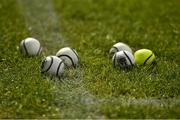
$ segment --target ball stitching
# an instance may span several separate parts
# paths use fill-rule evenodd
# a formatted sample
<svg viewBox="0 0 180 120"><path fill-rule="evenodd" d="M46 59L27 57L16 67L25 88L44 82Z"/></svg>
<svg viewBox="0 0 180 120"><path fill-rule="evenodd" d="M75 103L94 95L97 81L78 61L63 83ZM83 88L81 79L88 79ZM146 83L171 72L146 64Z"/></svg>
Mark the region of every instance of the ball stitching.
<svg viewBox="0 0 180 120"><path fill-rule="evenodd" d="M115 53L119 51L119 49L115 46L111 47L113 48L117 51Z"/></svg>
<svg viewBox="0 0 180 120"><path fill-rule="evenodd" d="M53 63L53 57L49 57L51 58L51 62L48 68L44 71L41 72L43 73L48 72L51 67Z"/></svg>
<svg viewBox="0 0 180 120"><path fill-rule="evenodd" d="M145 65L149 59L153 56L153 53L151 53L151 55L144 61L143 65Z"/></svg>
<svg viewBox="0 0 180 120"><path fill-rule="evenodd" d="M75 51L74 49L70 48L76 56L78 59L79 61L79 56L78 55Z"/></svg>
<svg viewBox="0 0 180 120"><path fill-rule="evenodd" d="M125 51L123 51L123 52L128 59L131 65L133 65L132 61L131 60L128 55L127 55Z"/></svg>
<svg viewBox="0 0 180 120"><path fill-rule="evenodd" d="M116 55L115 53L113 63L114 67L115 67Z"/></svg>
<svg viewBox="0 0 180 120"><path fill-rule="evenodd" d="M58 56L59 58L64 56L65 57L69 58L74 68L76 67L75 63L74 63L72 58L68 55L60 55Z"/></svg>
<svg viewBox="0 0 180 120"><path fill-rule="evenodd" d="M28 56L29 55L28 51L26 47L25 40L23 42L23 46L25 50L25 52Z"/></svg>
<svg viewBox="0 0 180 120"><path fill-rule="evenodd" d="M59 70L61 66L61 63L62 65L63 61L61 61L58 66L56 74L56 76L58 76Z"/></svg>

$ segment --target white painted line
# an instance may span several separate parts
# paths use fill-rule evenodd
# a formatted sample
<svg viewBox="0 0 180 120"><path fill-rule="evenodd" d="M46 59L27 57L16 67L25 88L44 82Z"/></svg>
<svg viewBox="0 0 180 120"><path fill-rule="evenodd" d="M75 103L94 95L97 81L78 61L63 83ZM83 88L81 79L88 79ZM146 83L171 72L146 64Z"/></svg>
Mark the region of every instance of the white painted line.
<svg viewBox="0 0 180 120"><path fill-rule="evenodd" d="M18 1L21 11L26 23L26 26L31 36L36 38L40 40L45 47L48 47L48 49L53 51L57 53L58 49L64 46L68 46L68 45L67 41L63 38L61 34L60 27L58 19L59 19L56 14L53 4L51 0L18 0ZM54 51L55 50L57 51Z"/></svg>
<svg viewBox="0 0 180 120"><path fill-rule="evenodd" d="M155 97L142 98L128 97L128 98L124 96L120 96L117 98L107 98L101 99L101 103L110 103L116 105L121 105L128 106L132 105L145 106L162 107L173 107L177 105L180 105L180 99L159 99Z"/></svg>

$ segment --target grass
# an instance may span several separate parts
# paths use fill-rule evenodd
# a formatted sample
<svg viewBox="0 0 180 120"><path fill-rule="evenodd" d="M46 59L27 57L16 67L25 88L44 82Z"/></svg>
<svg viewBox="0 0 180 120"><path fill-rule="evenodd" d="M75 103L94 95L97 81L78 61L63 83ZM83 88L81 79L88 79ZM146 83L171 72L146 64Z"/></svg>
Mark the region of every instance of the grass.
<svg viewBox="0 0 180 120"><path fill-rule="evenodd" d="M67 70L61 81L51 80L47 77L40 74L39 62L43 56L35 57L25 57L19 52L18 47L21 40L32 34L27 28L24 16L17 1L11 0L1 0L0 5L0 42L0 69L0 118L180 118L180 80L179 82L180 75L179 62L180 64L179 45L180 31L179 0L145 0L147 1L139 0L83 0L53 0L52 2L59 22L60 34L62 34L68 45L77 49L81 59L80 67L76 70ZM120 41L124 42L132 47L133 51L143 48L148 48L152 50L157 57L157 65L153 67L145 66L138 67L136 66L131 70L127 71L113 68L111 64L111 60L108 55L109 50L113 44ZM46 38L40 33L33 36L39 38L44 45L44 51L43 55L55 54L54 52L66 45L59 44L50 37ZM38 15L43 17L43 13ZM49 36L47 30L46 36Z"/></svg>

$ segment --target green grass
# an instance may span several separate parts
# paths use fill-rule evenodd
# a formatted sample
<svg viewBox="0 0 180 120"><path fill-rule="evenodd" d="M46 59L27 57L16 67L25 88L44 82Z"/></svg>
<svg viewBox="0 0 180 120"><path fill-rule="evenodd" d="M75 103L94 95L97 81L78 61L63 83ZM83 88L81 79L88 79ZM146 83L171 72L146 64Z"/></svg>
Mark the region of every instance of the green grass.
<svg viewBox="0 0 180 120"><path fill-rule="evenodd" d="M145 0L87 0L52 0L54 8L58 17L60 32L68 44L70 46L77 49L81 59L80 67L76 70L66 70L64 77L59 81L53 80L40 74L40 61L43 56L35 57L24 57L19 51L18 46L21 40L28 36L32 35L33 31L29 31L26 25L27 24L17 1L13 0L1 0L0 5L0 51L0 118L180 118L180 71L179 67L180 59L179 48L180 36L180 11L179 6L180 4L178 0ZM111 60L108 55L109 50L113 44L120 41L124 42L132 47L133 51L143 48L151 49L155 54L157 58L157 65L152 67L139 67L135 66L132 70L120 70L112 67ZM40 33L38 37L44 45L44 51L43 55L55 54L58 49L66 45L56 43L51 36L44 40ZM48 30L46 34L48 37Z"/></svg>

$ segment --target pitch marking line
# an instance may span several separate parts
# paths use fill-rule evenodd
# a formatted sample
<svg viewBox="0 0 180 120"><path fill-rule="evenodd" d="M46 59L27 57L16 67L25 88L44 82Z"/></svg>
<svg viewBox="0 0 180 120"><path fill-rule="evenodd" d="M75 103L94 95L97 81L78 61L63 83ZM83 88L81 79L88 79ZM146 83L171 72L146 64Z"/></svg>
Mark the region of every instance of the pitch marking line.
<svg viewBox="0 0 180 120"><path fill-rule="evenodd" d="M68 42L63 38L61 34L60 27L58 19L59 18L55 12L53 4L51 0L17 0L19 4L21 11L22 14L25 20L26 26L31 36L36 38L40 40L44 46L49 47L47 48L53 51L56 50L55 52L57 52L59 48L63 47L64 46L68 46Z"/></svg>

